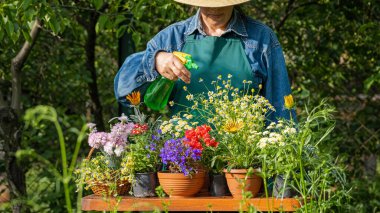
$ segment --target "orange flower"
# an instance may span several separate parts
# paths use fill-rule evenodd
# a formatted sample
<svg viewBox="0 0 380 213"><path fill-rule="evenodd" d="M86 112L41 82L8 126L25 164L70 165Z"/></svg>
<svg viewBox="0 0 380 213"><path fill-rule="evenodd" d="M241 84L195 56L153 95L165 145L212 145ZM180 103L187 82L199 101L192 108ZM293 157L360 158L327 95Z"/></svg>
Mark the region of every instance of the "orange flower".
<svg viewBox="0 0 380 213"><path fill-rule="evenodd" d="M140 105L140 93L138 90L137 92L133 92L126 97L127 101L128 99L132 105L137 106L139 103Z"/></svg>
<svg viewBox="0 0 380 213"><path fill-rule="evenodd" d="M292 95L291 94L287 96L284 96L284 100L285 104L284 103L285 108L289 110L293 108L295 105L294 100Z"/></svg>

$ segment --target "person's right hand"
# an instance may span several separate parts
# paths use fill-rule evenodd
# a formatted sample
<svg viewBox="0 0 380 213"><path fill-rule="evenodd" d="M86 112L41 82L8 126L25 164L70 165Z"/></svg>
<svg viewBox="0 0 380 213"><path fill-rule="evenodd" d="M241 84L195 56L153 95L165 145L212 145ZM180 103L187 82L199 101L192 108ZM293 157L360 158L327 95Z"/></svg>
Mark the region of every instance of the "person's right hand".
<svg viewBox="0 0 380 213"><path fill-rule="evenodd" d="M185 67L177 57L171 53L164 52L160 52L156 54L155 61L156 69L161 75L162 76L173 81L178 79L179 78L186 83L190 83L190 80L191 74Z"/></svg>

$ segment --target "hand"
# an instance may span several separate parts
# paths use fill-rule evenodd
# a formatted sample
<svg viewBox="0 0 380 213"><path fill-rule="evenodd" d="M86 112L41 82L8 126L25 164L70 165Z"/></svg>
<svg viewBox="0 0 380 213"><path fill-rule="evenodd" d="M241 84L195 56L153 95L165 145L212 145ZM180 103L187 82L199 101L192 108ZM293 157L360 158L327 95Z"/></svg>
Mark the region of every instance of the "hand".
<svg viewBox="0 0 380 213"><path fill-rule="evenodd" d="M171 53L163 52L159 52L158 54L157 52L155 59L156 69L161 75L162 76L166 78L174 81L178 79L179 78L186 83L189 84L190 82L191 73L190 73L176 56Z"/></svg>

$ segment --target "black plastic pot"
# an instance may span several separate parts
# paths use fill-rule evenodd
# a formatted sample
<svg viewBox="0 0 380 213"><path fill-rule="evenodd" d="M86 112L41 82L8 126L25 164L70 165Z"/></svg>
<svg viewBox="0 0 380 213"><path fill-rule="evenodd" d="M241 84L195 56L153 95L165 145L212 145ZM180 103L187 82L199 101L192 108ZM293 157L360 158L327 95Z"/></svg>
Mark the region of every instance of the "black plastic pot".
<svg viewBox="0 0 380 213"><path fill-rule="evenodd" d="M211 179L210 188L210 194L213 196L225 196L230 195L230 194L224 174L212 174L211 176L210 174Z"/></svg>
<svg viewBox="0 0 380 213"><path fill-rule="evenodd" d="M274 182L273 189L273 196L279 198L287 198L294 197L296 194L295 190L291 188L289 184L291 180L291 177L288 177L287 181L286 179L286 187L285 184L285 177L282 175L277 175Z"/></svg>
<svg viewBox="0 0 380 213"><path fill-rule="evenodd" d="M152 172L150 173L137 173L135 174L135 178L132 184L133 193L135 197L152 197L156 196L155 191L158 181L157 180L157 174Z"/></svg>

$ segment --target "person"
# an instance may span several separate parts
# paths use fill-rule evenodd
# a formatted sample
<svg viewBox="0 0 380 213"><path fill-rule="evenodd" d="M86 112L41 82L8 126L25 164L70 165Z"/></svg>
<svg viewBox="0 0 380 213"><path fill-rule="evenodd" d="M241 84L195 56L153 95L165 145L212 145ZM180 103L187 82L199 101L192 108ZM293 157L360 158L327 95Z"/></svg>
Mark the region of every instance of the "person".
<svg viewBox="0 0 380 213"><path fill-rule="evenodd" d="M180 89L186 86L188 91L194 94L205 92L205 87L199 86L199 79L207 85L221 76L232 75L232 85L236 88L242 89L244 86L243 81L252 82L251 86L268 100L276 110L268 116L268 120L276 121L279 117L289 119L289 113L284 107L284 96L291 94L291 90L284 58L282 48L275 34L268 26L245 15L237 9L236 5L250 1L248 0L174 0L177 2L199 7L195 15L185 20L172 24L157 34L148 42L146 50L132 55L127 58L115 78L115 96L121 104L128 104L124 97L135 90L143 90L160 75L176 82L171 99L176 103L171 109L172 113L180 111L180 106L189 104L185 97L188 93ZM194 62L198 64L199 69L191 72L185 68L181 61L172 54L173 51L180 51L192 55Z"/></svg>

